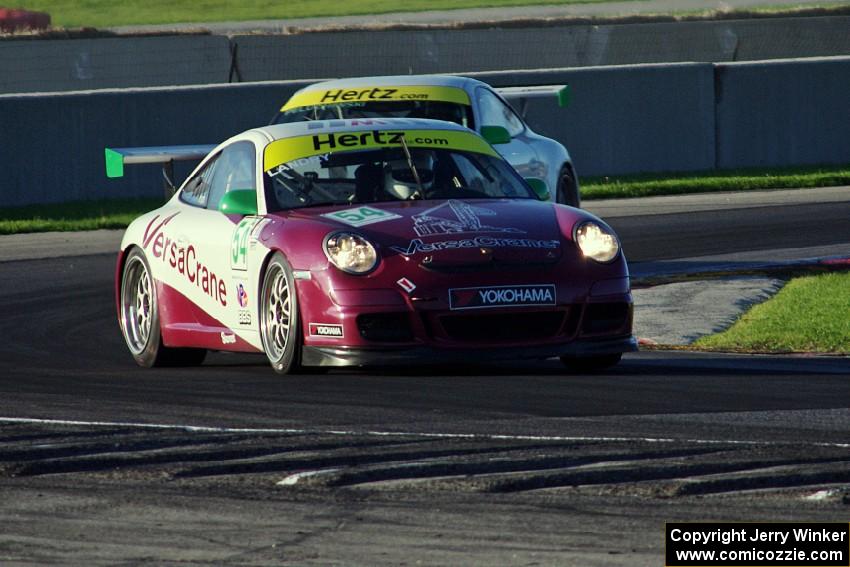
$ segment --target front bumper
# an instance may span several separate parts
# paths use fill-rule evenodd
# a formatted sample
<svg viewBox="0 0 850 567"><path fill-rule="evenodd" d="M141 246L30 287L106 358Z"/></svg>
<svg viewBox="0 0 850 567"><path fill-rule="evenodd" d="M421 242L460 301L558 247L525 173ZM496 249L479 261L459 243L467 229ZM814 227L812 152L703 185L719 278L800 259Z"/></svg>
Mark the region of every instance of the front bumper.
<svg viewBox="0 0 850 567"><path fill-rule="evenodd" d="M542 359L563 356L601 356L635 350L632 328L633 305L625 262L602 265L572 259L554 264L527 263L507 266L488 264L484 267L408 266L405 270L384 268L364 277L353 277L330 270L315 270L309 280L296 281L305 333L301 361L312 366L391 365L470 362L478 363L499 360ZM493 299L481 291L529 289L534 295L512 304L509 297ZM402 276L415 285L409 292L401 286Z"/></svg>
<svg viewBox="0 0 850 567"><path fill-rule="evenodd" d="M420 346L408 347L345 347L303 346L302 351L302 364L306 366L339 367L344 366L391 366L412 364L482 363L551 358L556 357L589 357L638 351L637 341L632 335L616 338L577 340L563 344L528 347L508 347L446 349Z"/></svg>

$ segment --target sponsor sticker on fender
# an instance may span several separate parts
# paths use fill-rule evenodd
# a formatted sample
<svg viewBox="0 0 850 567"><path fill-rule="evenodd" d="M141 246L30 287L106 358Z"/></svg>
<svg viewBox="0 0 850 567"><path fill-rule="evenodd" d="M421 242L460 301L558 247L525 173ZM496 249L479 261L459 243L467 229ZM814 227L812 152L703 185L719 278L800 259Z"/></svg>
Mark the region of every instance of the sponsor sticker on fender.
<svg viewBox="0 0 850 567"><path fill-rule="evenodd" d="M449 289L449 297L450 309L454 310L517 306L554 306L556 302L556 292L555 285L549 284L545 285L529 285L459 288Z"/></svg>
<svg viewBox="0 0 850 567"><path fill-rule="evenodd" d="M184 279L198 288L208 297L220 303L222 307L227 307L227 288L224 279L200 259L200 255L194 244L182 242L173 238L164 229L168 224L179 213L175 213L161 220L157 214L148 224L143 235L143 248L152 252L151 264L158 261L168 265Z"/></svg>
<svg viewBox="0 0 850 567"><path fill-rule="evenodd" d="M309 326L309 332L310 336L336 338L343 338L344 336L342 325L334 324L310 323Z"/></svg>
<svg viewBox="0 0 850 567"><path fill-rule="evenodd" d="M231 240L231 268L234 270L247 271L247 263L249 240L249 236L254 228L262 219L248 216L242 219L235 228Z"/></svg>
<svg viewBox="0 0 850 567"><path fill-rule="evenodd" d="M252 322L252 317L249 305L248 284L243 280L234 280L234 286L236 294L236 298L238 303L237 314L237 321L240 326L250 326Z"/></svg>

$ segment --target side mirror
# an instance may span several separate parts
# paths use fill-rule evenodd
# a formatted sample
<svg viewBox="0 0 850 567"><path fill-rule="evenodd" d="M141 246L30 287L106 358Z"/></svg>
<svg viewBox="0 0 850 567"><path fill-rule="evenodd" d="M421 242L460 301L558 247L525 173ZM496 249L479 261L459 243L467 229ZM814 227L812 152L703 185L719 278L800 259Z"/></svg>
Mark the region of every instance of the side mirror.
<svg viewBox="0 0 850 567"><path fill-rule="evenodd" d="M256 192L253 190L231 190L224 195L219 204L218 210L223 213L246 216L251 215L256 215L258 211L257 209Z"/></svg>
<svg viewBox="0 0 850 567"><path fill-rule="evenodd" d="M511 142L511 137L507 129L501 126L481 126L481 136L492 145L506 144Z"/></svg>
<svg viewBox="0 0 850 567"><path fill-rule="evenodd" d="M551 199L551 196L547 186L544 180L539 178L531 177L529 178L525 178L526 183L530 186L535 194L539 200L543 201L547 201Z"/></svg>

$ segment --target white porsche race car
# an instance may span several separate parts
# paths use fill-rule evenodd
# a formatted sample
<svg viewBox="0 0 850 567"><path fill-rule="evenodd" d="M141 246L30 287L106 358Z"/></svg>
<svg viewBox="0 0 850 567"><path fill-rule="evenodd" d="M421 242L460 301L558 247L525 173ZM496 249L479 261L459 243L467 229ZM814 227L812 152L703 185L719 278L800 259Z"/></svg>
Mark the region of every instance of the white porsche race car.
<svg viewBox="0 0 850 567"><path fill-rule="evenodd" d="M560 106L566 106L569 95L568 85L557 85L493 88L487 84L469 77L432 75L367 77L320 82L301 89L287 101L273 120L273 124L297 122L309 120L404 118L430 118L456 123L476 131L494 144L498 151L522 176L543 179L555 203L580 207L580 191L575 169L567 149L559 142L535 133L521 117L529 98L556 97ZM519 102L521 111L517 112L507 101Z"/></svg>

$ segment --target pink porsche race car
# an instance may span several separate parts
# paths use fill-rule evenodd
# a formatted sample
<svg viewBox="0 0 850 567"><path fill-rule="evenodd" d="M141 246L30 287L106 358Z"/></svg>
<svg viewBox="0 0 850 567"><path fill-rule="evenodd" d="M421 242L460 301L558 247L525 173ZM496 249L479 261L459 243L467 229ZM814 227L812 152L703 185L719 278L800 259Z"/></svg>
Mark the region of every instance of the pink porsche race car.
<svg viewBox="0 0 850 567"><path fill-rule="evenodd" d="M573 370L600 369L617 363L623 352L635 350L628 269L617 236L603 221L582 210L550 202L542 179L523 179L482 136L465 127L434 119L383 119L297 122L252 129L227 140L206 154L207 148L194 149L204 159L165 205L136 219L125 232L118 259L115 282L119 323L129 350L139 365L200 364L208 350L265 353L275 370L283 374L308 366L384 365L559 358ZM106 149L108 175L122 176L124 164L190 158L191 148ZM495 141L504 133L490 132Z"/></svg>

